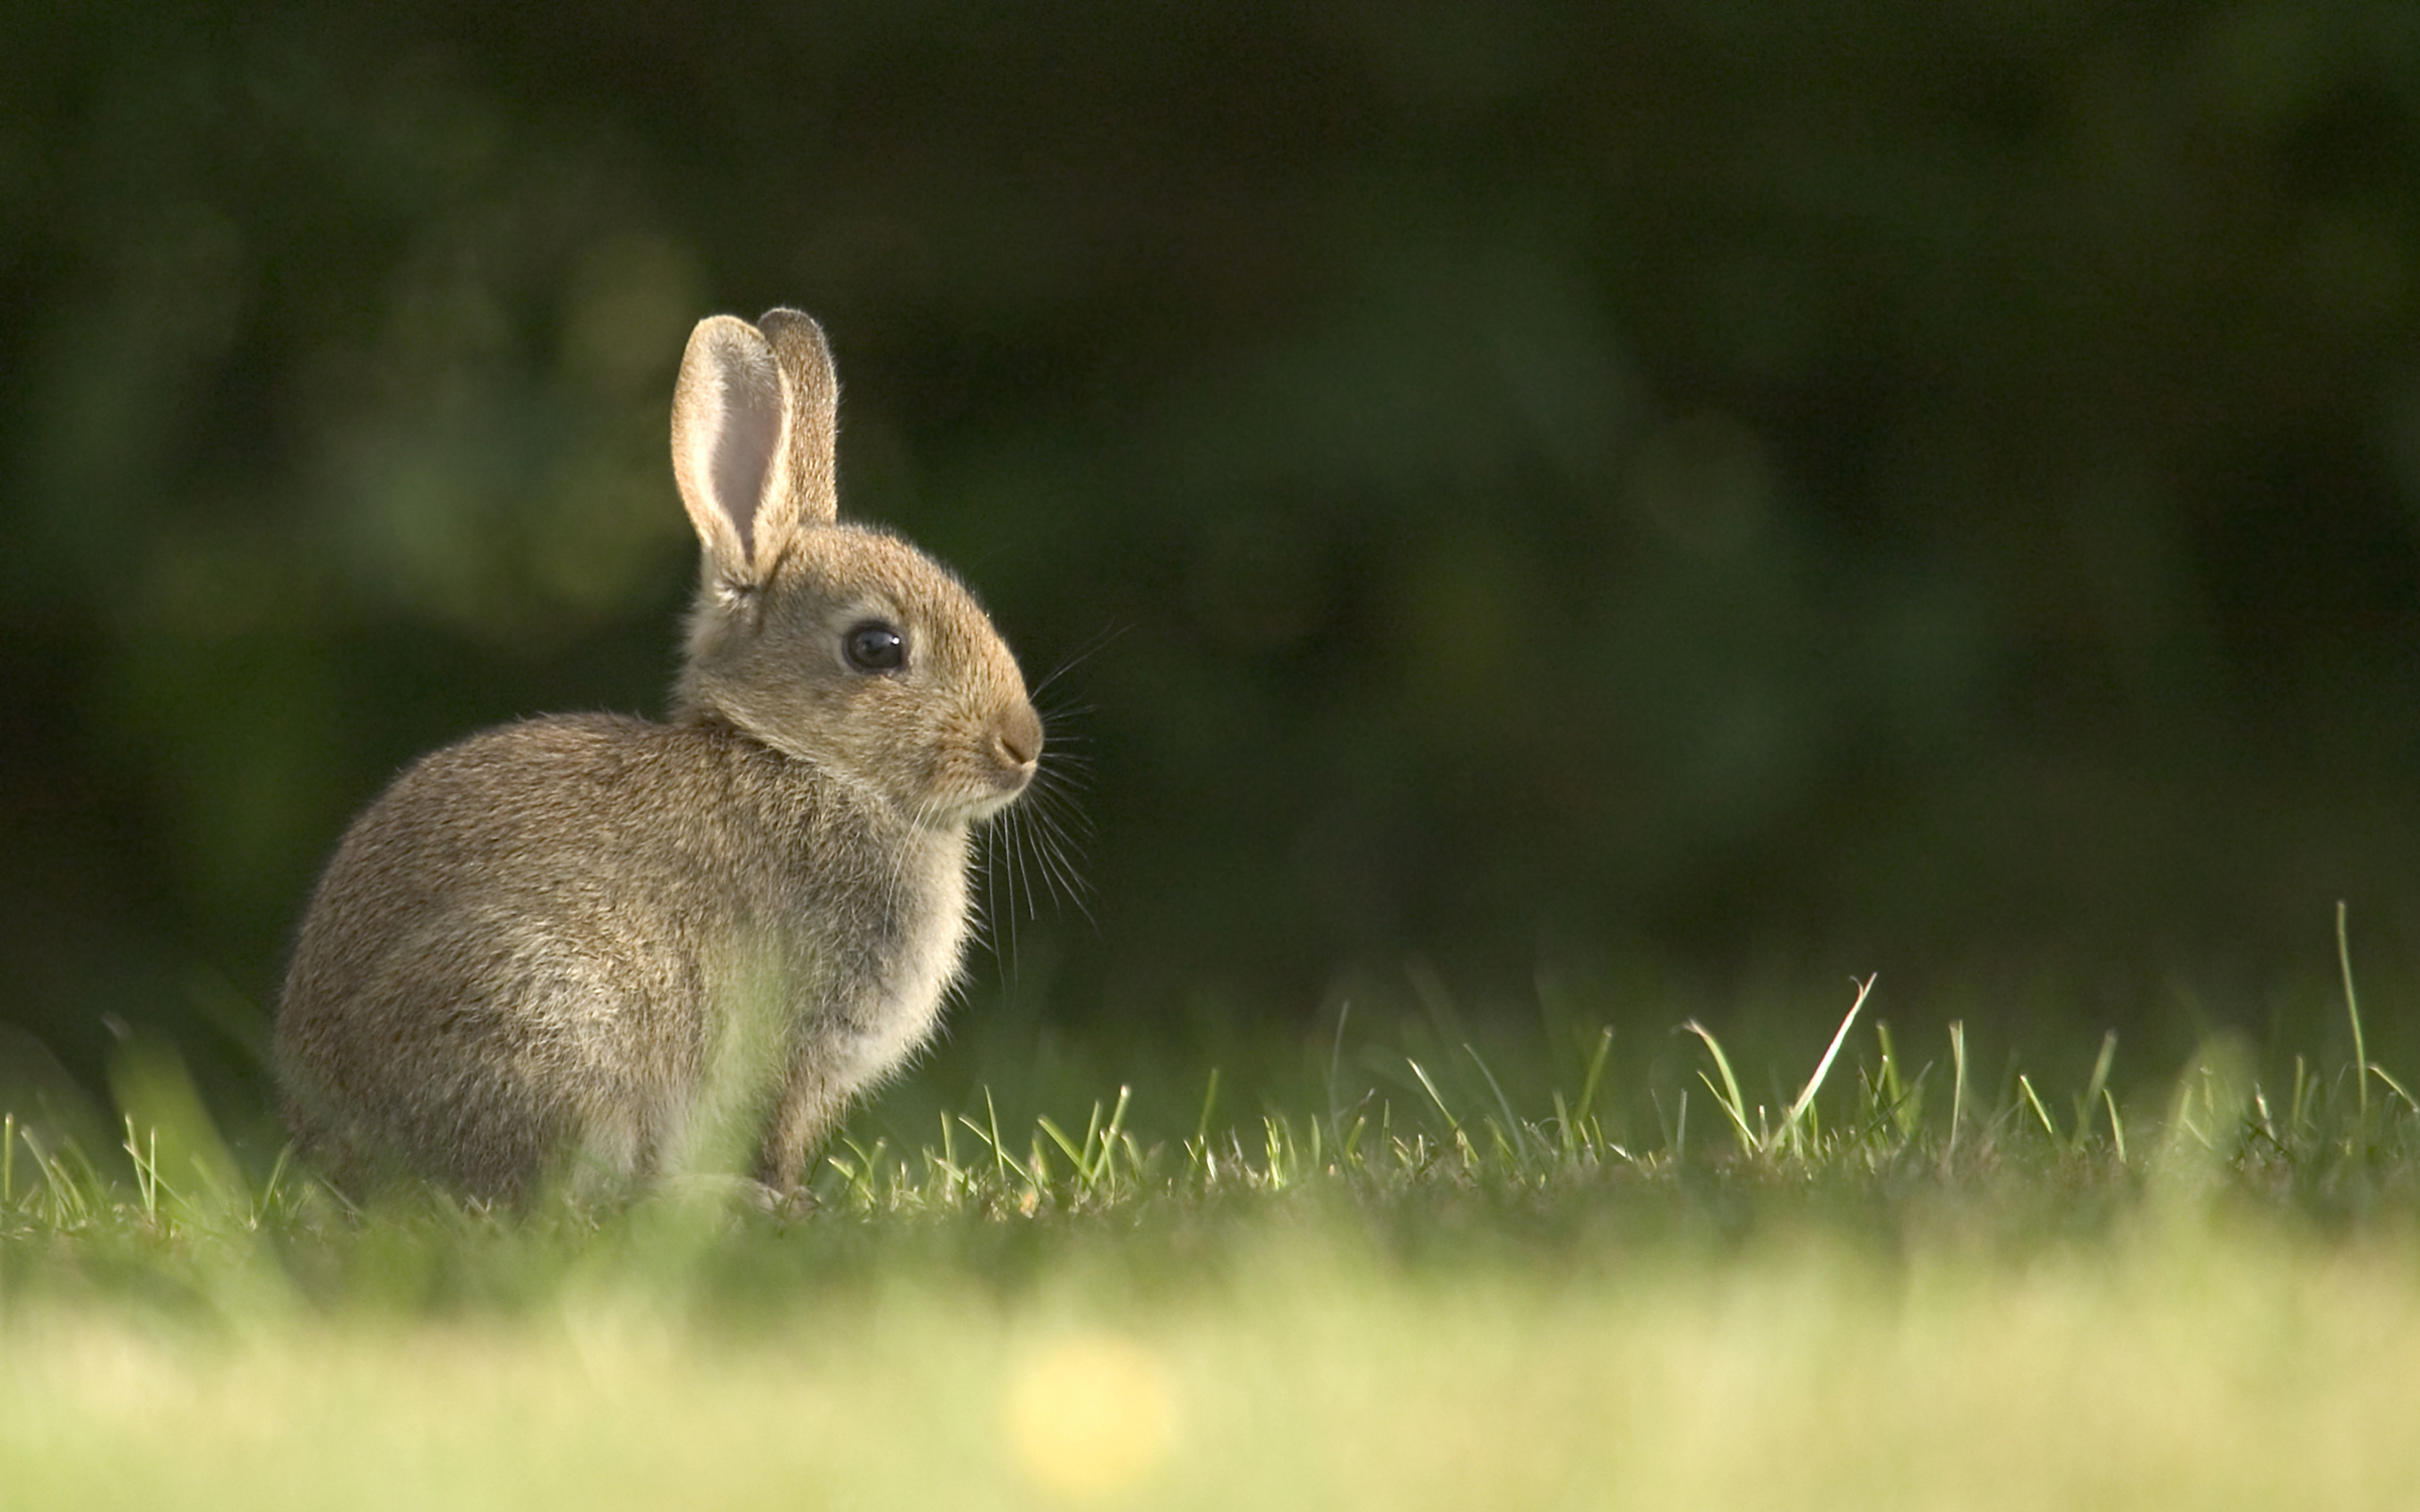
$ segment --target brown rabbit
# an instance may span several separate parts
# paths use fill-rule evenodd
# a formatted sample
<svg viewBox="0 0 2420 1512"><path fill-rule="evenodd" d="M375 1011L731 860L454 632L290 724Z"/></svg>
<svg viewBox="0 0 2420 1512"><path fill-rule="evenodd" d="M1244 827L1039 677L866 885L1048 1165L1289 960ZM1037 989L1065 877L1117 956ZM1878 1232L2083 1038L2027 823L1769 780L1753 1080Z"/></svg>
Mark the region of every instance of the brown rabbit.
<svg viewBox="0 0 2420 1512"><path fill-rule="evenodd" d="M739 1121L759 1180L777 1197L796 1193L808 1157L852 1093L898 1068L932 1033L968 934L972 828L1019 797L1035 774L1044 733L1015 661L973 596L953 576L895 536L838 521L834 461L837 384L823 334L805 315L775 309L754 327L729 316L701 321L687 344L671 411L672 471L702 547L702 573L669 725L608 714L552 715L491 730L421 759L354 823L317 885L284 988L275 1035L288 1121L302 1148L348 1187L394 1172L418 1173L475 1197L521 1202L555 1177L627 1182L697 1162L717 1130Z"/></svg>

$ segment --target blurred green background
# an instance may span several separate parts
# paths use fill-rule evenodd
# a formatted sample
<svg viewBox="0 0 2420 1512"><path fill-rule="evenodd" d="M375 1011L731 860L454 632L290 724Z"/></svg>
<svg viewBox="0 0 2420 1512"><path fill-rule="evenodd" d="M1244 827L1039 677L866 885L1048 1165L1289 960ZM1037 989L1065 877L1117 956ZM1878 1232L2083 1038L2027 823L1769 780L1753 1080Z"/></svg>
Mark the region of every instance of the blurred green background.
<svg viewBox="0 0 2420 1512"><path fill-rule="evenodd" d="M1038 679L1083 825L1084 908L1045 898L977 977L961 1035L996 1010L1063 1045L1322 1043L1343 998L1516 1019L1556 992L1653 1040L1686 1012L1772 1013L1815 1045L1867 970L1901 1018L1960 1014L2089 1057L2103 1023L2156 1042L2276 1008L2275 982L2326 983L2340 897L2381 982L2420 972L2420 8L2399 3L1734 5L920 5L216 7L104 3L13 8L0 26L0 1057L96 1081L115 1022L180 1040L219 1098L266 1106L254 1041L309 880L348 817L410 756L481 725L555 708L661 709L693 551L665 461L669 379L693 319L795 302L827 323L843 374L843 508L894 524L972 578Z"/></svg>

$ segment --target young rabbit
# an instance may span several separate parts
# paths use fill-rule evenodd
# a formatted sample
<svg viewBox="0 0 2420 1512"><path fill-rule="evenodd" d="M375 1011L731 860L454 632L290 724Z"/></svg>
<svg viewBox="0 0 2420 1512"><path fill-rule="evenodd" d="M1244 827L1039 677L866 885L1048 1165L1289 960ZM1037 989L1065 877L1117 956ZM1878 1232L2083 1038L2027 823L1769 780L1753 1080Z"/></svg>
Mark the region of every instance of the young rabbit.
<svg viewBox="0 0 2420 1512"><path fill-rule="evenodd" d="M898 1068L931 1034L968 936L971 830L1020 796L1035 773L1044 735L1015 661L970 593L949 573L891 534L838 521L834 460L837 383L823 334L804 314L775 309L754 327L729 316L701 321L687 344L671 411L672 472L703 551L671 724L600 713L542 717L490 730L421 759L354 823L317 885L284 988L275 1037L288 1120L300 1144L343 1185L413 1172L475 1197L520 1203L554 1177L629 1182L694 1160L715 1127L741 1119L758 1178L777 1200L797 1192L807 1159L852 1093Z"/></svg>

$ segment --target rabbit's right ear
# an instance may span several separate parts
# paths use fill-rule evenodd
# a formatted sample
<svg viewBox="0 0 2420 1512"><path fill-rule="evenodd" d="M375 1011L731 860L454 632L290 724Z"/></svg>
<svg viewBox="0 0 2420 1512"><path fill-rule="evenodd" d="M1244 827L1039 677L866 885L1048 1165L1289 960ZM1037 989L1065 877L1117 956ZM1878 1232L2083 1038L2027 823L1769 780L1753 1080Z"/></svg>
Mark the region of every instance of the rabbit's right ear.
<svg viewBox="0 0 2420 1512"><path fill-rule="evenodd" d="M737 589L761 588L803 524L830 524L836 515L832 463L836 392L827 348L812 320L777 321L780 310L768 317L770 335L732 316L717 316L700 322L687 344L675 390L670 447L676 484L717 578Z"/></svg>

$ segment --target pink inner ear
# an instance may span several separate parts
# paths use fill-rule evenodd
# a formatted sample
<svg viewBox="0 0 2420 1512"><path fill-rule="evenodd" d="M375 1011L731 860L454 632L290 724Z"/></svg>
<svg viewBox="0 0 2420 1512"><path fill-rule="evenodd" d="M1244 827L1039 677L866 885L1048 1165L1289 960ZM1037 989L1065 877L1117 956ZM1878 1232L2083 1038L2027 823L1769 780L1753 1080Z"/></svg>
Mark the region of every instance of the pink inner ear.
<svg viewBox="0 0 2420 1512"><path fill-rule="evenodd" d="M759 382L760 375L745 367L724 372L721 387L722 417L714 439L712 472L715 502L735 528L743 558L753 559L752 527L780 436L781 419L778 383Z"/></svg>

